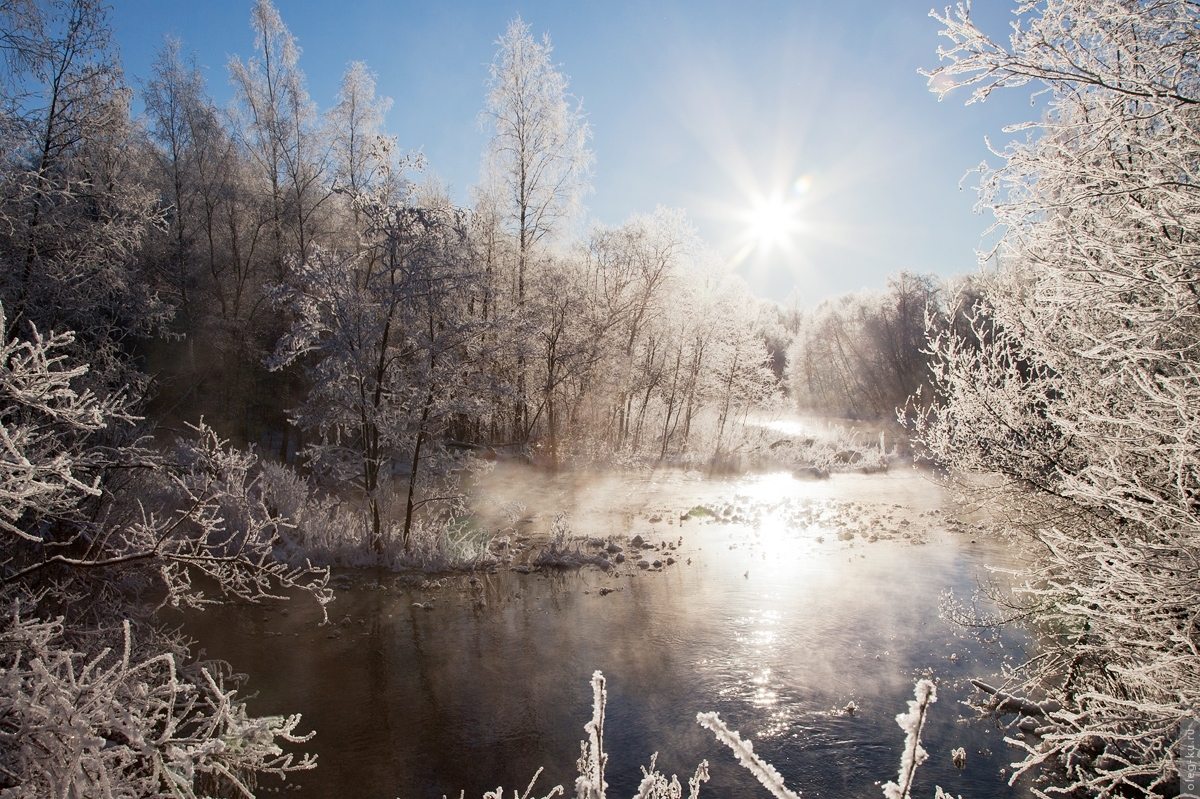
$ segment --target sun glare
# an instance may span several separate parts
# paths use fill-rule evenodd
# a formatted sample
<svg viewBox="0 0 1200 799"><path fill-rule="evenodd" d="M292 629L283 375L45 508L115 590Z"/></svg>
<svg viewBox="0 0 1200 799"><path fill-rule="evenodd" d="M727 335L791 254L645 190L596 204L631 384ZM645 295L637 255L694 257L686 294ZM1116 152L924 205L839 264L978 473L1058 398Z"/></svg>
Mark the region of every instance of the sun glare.
<svg viewBox="0 0 1200 799"><path fill-rule="evenodd" d="M792 179L778 175L765 185L748 175L739 180L740 203L720 206L721 214L740 229L731 243L737 243L729 262L732 267L750 272L777 269L781 266L792 269L806 262L804 248L808 239L822 239L827 225L817 225L813 212L819 207L815 193L819 183L813 174L804 173Z"/></svg>
<svg viewBox="0 0 1200 799"><path fill-rule="evenodd" d="M789 204L777 199L773 199L759 204L751 210L749 234L760 246L773 246L786 244L796 225L793 208Z"/></svg>
<svg viewBox="0 0 1200 799"><path fill-rule="evenodd" d="M793 238L801 229L797 204L777 196L756 201L743 216L747 225L746 234L747 244L763 250L790 248Z"/></svg>

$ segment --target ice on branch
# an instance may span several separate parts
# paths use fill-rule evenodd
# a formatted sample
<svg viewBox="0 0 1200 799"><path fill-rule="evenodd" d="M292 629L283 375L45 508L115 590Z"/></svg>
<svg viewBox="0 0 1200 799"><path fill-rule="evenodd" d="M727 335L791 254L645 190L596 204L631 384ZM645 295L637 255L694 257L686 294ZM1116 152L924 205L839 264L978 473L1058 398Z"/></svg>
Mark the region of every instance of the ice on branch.
<svg viewBox="0 0 1200 799"><path fill-rule="evenodd" d="M799 795L787 788L782 777L774 767L760 758L754 753L752 743L741 738L737 731L731 730L720 718L717 712L697 713L697 722L713 732L717 739L729 747L743 766L749 771L778 799L798 799Z"/></svg>
<svg viewBox="0 0 1200 799"><path fill-rule="evenodd" d="M607 696L605 679L598 669L593 673L591 682L593 690L593 717L584 727L589 740L581 742L581 756L578 762L580 775L576 781L577 799L605 799L607 784L604 779L604 771L608 756L603 751L603 732Z"/></svg>
<svg viewBox="0 0 1200 799"><path fill-rule="evenodd" d="M676 774L669 781L656 767L658 753L651 756L650 768L642 767L643 777L634 799L682 799L682 787ZM702 761L698 766L694 775L689 781L690 799L698 799L700 784L709 780L708 767L707 761Z"/></svg>
<svg viewBox="0 0 1200 799"><path fill-rule="evenodd" d="M71 384L88 372L88 365L68 366L63 350L75 341L72 333L52 334L46 337L30 324L31 339L0 339L0 407L5 422L0 426L0 530L31 541L40 541L37 532L20 523L30 511L50 515L75 505L81 495L99 495L98 478L80 476L88 468L69 449L75 439L106 426L106 417L116 410L111 403L100 402L89 390L77 391ZM0 305L0 330L9 329L4 307Z"/></svg>
<svg viewBox="0 0 1200 799"><path fill-rule="evenodd" d="M937 701L936 687L932 681L923 678L916 685L914 689L915 700L908 701L908 711L895 716L897 723L906 734L905 744L898 777L900 783L888 782L882 788L886 799L908 799L916 769L927 759L928 754L920 744L920 737L925 721L928 706Z"/></svg>
<svg viewBox="0 0 1200 799"><path fill-rule="evenodd" d="M119 654L109 647L90 657L66 643L62 619L43 621L22 614L21 603L13 603L9 617L0 620L0 773L8 784L1 792L5 797L84 796L171 796L189 799L210 795L251 796L257 775L271 774L279 777L316 767L315 756L305 755L297 760L279 744L308 741L313 734L296 735L300 715L252 718L233 690L225 688L221 663L181 667L171 652L138 657L128 620L123 625L123 644Z"/></svg>
<svg viewBox="0 0 1200 799"><path fill-rule="evenodd" d="M532 793L534 785L544 769L545 768L539 768L534 775L524 792L519 794L514 788L513 793L513 799L529 799ZM502 786L498 786L496 790L483 793L483 799L504 799L504 791ZM562 785L556 785L543 799L551 799L564 793Z"/></svg>

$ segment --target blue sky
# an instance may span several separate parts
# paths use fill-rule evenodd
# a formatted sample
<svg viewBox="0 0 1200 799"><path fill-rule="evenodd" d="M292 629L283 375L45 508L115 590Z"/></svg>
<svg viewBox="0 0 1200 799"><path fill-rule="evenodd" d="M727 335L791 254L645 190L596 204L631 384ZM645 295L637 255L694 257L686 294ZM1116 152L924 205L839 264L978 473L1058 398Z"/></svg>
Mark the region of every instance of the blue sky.
<svg viewBox="0 0 1200 799"><path fill-rule="evenodd" d="M754 0L720 3L673 0L619 2L451 2L275 0L285 23L298 39L310 94L323 110L333 104L341 74L351 60L364 60L378 76L378 92L395 100L387 125L404 149L419 149L461 203L478 177L485 136L477 122L496 39L518 13L538 34L549 32L560 64L592 125L595 162L589 218L608 225L661 205L684 208L709 245L737 268L758 295L783 300L793 294L808 306L833 293L883 287L889 274L904 269L948 275L976 269L974 250L991 218L974 214L975 192L958 186L965 173L989 155L983 137L1007 141L1001 127L1033 116L1028 92L1012 92L966 108L956 94L939 103L916 69L937 66L938 22L928 17L929 0ZM226 67L229 56L252 54L251 0L115 0L112 15L128 78L144 80L165 34L178 35L206 69L210 91L220 104L232 98ZM785 245L764 246L747 239L747 210L773 194L797 204L799 224ZM1012 4L1003 0L976 1L973 11L988 31L1004 36Z"/></svg>

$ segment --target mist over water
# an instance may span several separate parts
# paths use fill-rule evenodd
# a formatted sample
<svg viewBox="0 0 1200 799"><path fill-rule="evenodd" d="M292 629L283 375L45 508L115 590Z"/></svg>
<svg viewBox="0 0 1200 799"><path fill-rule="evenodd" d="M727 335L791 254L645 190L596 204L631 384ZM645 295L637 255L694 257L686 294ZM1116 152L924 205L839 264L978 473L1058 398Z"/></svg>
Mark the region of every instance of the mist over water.
<svg viewBox="0 0 1200 799"><path fill-rule="evenodd" d="M953 522L954 507L943 490L913 470L805 481L780 473L714 481L676 470L597 475L501 466L481 486L493 498L477 508L482 523L513 515L511 540L543 538L554 515L564 511L575 535L617 536L631 555L627 538L638 534L660 546L648 558L677 560L660 571L622 564L618 576L593 570L525 574L508 569L425 580L363 571L341 575L329 626L319 627L319 610L300 601L270 607L223 607L188 616L185 629L212 656L252 675L250 708L257 714L300 712L317 737L298 749L319 752L319 767L279 789L301 797L476 797L499 786L523 790L539 766L547 768L534 790L540 797L558 783L572 792L583 725L591 715L590 674L598 668L608 677L607 778L611 797L632 796L654 751L661 771L685 778L706 758L713 778L701 795L763 797L766 791L695 720L696 712L716 710L805 796L879 797L879 784L895 777L904 736L893 719L906 708L915 678L932 675L940 686L923 739L931 758L919 773L913 796L932 796L935 784L964 797L1001 797L1015 793L998 774L1014 758L991 723L962 724L968 677L990 678L1025 642L1012 634L983 643L938 618L939 595L948 588L968 597L988 565L1011 559L1001 545ZM960 745L969 752L965 771L954 770L949 752ZM680 518L698 505L716 514Z"/></svg>

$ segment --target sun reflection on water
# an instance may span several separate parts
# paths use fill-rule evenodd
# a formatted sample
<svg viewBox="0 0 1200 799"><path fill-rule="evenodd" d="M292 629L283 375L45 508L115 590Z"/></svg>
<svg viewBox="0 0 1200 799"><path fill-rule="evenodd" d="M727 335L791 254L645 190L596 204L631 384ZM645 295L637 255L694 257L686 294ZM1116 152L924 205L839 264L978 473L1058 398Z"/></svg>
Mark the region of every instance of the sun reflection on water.
<svg viewBox="0 0 1200 799"><path fill-rule="evenodd" d="M750 679L750 683L755 686L754 693L751 701L753 705L759 708L764 708L776 705L779 700L778 693L770 687L771 668L767 667L762 669L758 674Z"/></svg>
<svg viewBox="0 0 1200 799"><path fill-rule="evenodd" d="M741 493L751 500L758 502L771 502L786 498L793 494L798 485L797 480L788 472L781 471L760 476L753 480L746 481L741 487Z"/></svg>

